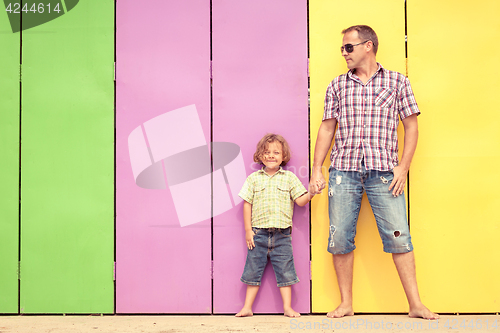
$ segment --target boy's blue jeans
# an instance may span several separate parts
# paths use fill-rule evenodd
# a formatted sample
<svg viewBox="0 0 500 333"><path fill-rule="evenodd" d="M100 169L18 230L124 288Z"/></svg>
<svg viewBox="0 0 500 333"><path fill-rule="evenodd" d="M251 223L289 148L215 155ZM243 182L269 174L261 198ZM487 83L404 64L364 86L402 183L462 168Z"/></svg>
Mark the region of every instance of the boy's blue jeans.
<svg viewBox="0 0 500 333"><path fill-rule="evenodd" d="M260 286L263 273L269 257L274 270L278 287L284 287L292 285L299 282L294 265L292 245L291 228L282 229L276 228L269 228L265 229L257 228L252 228L255 234L254 239L255 246L252 250L248 250L247 257L243 273L240 280L247 285Z"/></svg>

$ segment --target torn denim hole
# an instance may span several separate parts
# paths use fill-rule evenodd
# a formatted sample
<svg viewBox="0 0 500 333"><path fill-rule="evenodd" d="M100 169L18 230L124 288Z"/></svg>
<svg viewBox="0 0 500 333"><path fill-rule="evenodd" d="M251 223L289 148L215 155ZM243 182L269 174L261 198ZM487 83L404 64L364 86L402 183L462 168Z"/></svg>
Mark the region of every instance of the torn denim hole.
<svg viewBox="0 0 500 333"><path fill-rule="evenodd" d="M333 188L329 188L328 194L330 198L331 197L332 197L334 193L334 189Z"/></svg>
<svg viewBox="0 0 500 333"><path fill-rule="evenodd" d="M394 233L394 238L396 238L400 236L401 234L401 232L399 231L394 231L393 235Z"/></svg>
<svg viewBox="0 0 500 333"><path fill-rule="evenodd" d="M389 183L389 182L385 177L381 176L380 178L383 184L384 183L385 184Z"/></svg>
<svg viewBox="0 0 500 333"><path fill-rule="evenodd" d="M336 176L336 183L337 185L341 184L342 180L342 176Z"/></svg>
<svg viewBox="0 0 500 333"><path fill-rule="evenodd" d="M329 246L330 248L334 247L334 242L333 237L335 233L336 229L334 228L336 227L331 225L330 228L330 237Z"/></svg>

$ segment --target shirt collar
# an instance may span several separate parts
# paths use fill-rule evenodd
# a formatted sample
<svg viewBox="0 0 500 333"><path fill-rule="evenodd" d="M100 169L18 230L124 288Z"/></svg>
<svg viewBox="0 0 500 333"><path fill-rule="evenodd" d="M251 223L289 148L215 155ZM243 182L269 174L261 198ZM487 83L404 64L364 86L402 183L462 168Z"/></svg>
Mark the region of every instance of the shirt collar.
<svg viewBox="0 0 500 333"><path fill-rule="evenodd" d="M367 82L367 83L371 81L374 77L378 75L379 72L383 72L385 73L387 71L381 64L377 62L378 68L376 72L373 75ZM352 69L348 71L347 75L350 79L361 82L358 77L354 72L355 69Z"/></svg>
<svg viewBox="0 0 500 333"><path fill-rule="evenodd" d="M258 172L269 176L264 170L265 166L263 166ZM272 176L274 176L276 174L280 173L284 173L284 169L280 166L279 170Z"/></svg>

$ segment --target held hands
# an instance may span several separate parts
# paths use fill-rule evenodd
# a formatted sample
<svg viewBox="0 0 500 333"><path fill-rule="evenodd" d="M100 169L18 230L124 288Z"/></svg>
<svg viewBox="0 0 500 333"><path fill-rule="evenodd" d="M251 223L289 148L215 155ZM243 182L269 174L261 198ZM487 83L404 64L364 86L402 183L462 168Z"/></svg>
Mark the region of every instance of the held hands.
<svg viewBox="0 0 500 333"><path fill-rule="evenodd" d="M252 250L255 246L254 240L253 238L255 234L251 228L250 230L246 231L246 243L249 250Z"/></svg>
<svg viewBox="0 0 500 333"><path fill-rule="evenodd" d="M389 187L390 192L392 188L392 193L394 197L396 197L403 193L405 186L406 181L407 179L408 169L406 169L400 165L399 165L395 167L394 167L393 171L394 177Z"/></svg>
<svg viewBox="0 0 500 333"><path fill-rule="evenodd" d="M320 194L325 187L326 187L326 183L323 175L320 171L319 173L314 173L309 184L308 189L311 194Z"/></svg>

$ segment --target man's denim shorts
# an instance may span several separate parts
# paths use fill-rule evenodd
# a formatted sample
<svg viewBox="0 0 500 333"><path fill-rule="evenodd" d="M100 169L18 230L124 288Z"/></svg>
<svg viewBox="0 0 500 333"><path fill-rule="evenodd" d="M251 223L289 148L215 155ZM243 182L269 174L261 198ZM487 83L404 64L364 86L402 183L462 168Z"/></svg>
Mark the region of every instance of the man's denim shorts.
<svg viewBox="0 0 500 333"><path fill-rule="evenodd" d="M356 233L356 228L363 192L366 191L369 202L375 217L380 236L382 240L384 253L404 253L413 251L407 220L405 198L404 193L395 198L390 190L389 186L393 179L392 171L385 172L373 170L368 170L363 166L361 171L339 171L330 167L328 194L329 198L329 212L330 224L328 244L328 252L335 254L345 254L355 250L354 240Z"/></svg>
<svg viewBox="0 0 500 333"><path fill-rule="evenodd" d="M255 234L254 239L255 246L252 250L248 250L247 257L243 273L240 280L247 285L260 286L263 273L269 257L274 270L278 287L283 287L292 285L299 282L294 265L293 253L291 241L292 239L291 232L291 228L282 229L276 228L269 228L265 229L257 228L252 228Z"/></svg>

